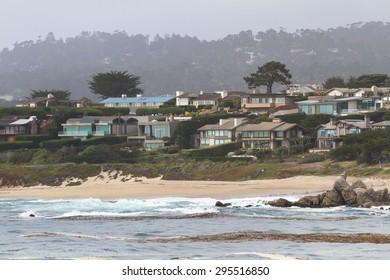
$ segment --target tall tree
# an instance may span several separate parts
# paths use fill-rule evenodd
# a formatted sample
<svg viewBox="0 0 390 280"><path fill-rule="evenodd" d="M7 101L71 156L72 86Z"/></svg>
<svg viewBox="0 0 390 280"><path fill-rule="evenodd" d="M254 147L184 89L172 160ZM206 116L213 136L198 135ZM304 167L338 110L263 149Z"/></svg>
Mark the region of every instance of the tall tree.
<svg viewBox="0 0 390 280"><path fill-rule="evenodd" d="M130 74L126 71L111 71L104 73L98 73L92 76L92 80L88 81L89 88L93 93L101 96L101 98L118 97L124 94L131 97L143 93L143 89L140 86L140 77L135 75Z"/></svg>
<svg viewBox="0 0 390 280"><path fill-rule="evenodd" d="M72 93L67 90L57 90L51 89L53 90L32 90L31 94L31 98L43 97L47 97L52 94L52 98L56 101L65 100L69 100L71 94Z"/></svg>
<svg viewBox="0 0 390 280"><path fill-rule="evenodd" d="M365 74L355 78L357 77L350 77L348 83L347 81L347 86L350 88L358 88L360 87L365 88L369 88L372 86L377 86L379 87L384 86L388 83L389 76L385 74Z"/></svg>
<svg viewBox="0 0 390 280"><path fill-rule="evenodd" d="M290 83L291 75L285 65L279 62L271 61L258 68L258 69L255 73L251 73L250 76L244 77L244 79L247 84L249 88L254 88L259 87L263 85L267 87L267 93L272 93L272 85L275 83L280 83L285 85Z"/></svg>
<svg viewBox="0 0 390 280"><path fill-rule="evenodd" d="M339 76L333 76L329 78L323 83L323 87L326 89L339 88L344 88L346 87L346 83L343 77Z"/></svg>

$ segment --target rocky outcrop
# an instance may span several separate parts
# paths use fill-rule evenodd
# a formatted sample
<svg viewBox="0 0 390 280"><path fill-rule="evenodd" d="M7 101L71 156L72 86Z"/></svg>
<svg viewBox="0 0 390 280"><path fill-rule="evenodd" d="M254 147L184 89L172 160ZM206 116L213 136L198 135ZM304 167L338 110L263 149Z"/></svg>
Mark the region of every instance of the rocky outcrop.
<svg viewBox="0 0 390 280"><path fill-rule="evenodd" d="M274 201L267 202L269 205L277 207L291 207L291 206L316 208L323 207L349 206L354 207L364 207L368 208L373 206L390 205L390 196L387 188L377 191L372 188L368 188L360 179L351 185L346 181L347 176L344 172L341 176L336 179L331 190L329 190L321 194L314 196L305 196L294 202L291 202L285 199L280 198Z"/></svg>
<svg viewBox="0 0 390 280"><path fill-rule="evenodd" d="M217 201L215 204L216 207L223 207L232 206L232 204L230 203L224 203L220 201Z"/></svg>

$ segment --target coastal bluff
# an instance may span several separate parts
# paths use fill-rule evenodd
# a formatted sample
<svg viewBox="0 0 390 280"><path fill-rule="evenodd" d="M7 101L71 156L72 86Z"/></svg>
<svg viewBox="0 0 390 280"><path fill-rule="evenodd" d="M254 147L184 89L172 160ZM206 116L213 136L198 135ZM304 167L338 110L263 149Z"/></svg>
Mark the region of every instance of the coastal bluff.
<svg viewBox="0 0 390 280"><path fill-rule="evenodd" d="M346 181L347 175L344 173L336 179L333 185L333 188L317 195L313 195L305 196L294 202L292 202L286 199L282 198L272 201L268 201L266 204L277 207L290 207L295 206L305 208L320 208L342 206L371 208L373 206L381 206L390 205L390 195L387 188L376 190L370 187L369 189L361 180L354 181L351 185Z"/></svg>

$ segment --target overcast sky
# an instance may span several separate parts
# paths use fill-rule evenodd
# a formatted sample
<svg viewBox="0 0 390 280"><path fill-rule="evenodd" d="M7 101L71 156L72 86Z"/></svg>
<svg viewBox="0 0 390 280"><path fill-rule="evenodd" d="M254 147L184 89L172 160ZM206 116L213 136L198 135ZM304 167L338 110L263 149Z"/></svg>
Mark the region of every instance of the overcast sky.
<svg viewBox="0 0 390 280"><path fill-rule="evenodd" d="M273 28L277 30L282 27L291 32L302 28L315 29L319 28L326 29L358 22L377 21L390 22L390 0L236 0L60 0L0 0L0 50L5 47L12 48L14 43L30 40L36 41L41 36L43 40L49 32L53 32L57 39L62 38L74 37L84 31L101 31L105 32L126 31L129 35L136 34L150 35L152 39L157 34L185 34L208 40L217 39L246 30L251 30L255 33Z"/></svg>

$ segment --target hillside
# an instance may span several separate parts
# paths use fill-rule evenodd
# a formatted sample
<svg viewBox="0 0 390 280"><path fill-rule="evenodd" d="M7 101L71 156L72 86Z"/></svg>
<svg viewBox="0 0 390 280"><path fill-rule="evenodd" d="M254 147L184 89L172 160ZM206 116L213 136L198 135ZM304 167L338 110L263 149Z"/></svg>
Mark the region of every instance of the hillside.
<svg viewBox="0 0 390 280"><path fill-rule="evenodd" d="M246 86L242 78L252 72L259 66L271 60L279 61L285 64L292 74L294 83L323 83L329 76L340 75L346 78L367 73L390 73L390 23L370 22L352 24L348 26L325 30L298 30L292 34L283 30L269 30L255 34L251 31L245 31L214 41L202 41L195 37L173 35L159 36L152 38L142 35L129 35L124 32L117 32L112 34L99 32L83 32L76 38L58 39L51 33L43 40L21 42L16 44L13 49L3 49L0 54L0 96L12 96L17 99L29 95L32 89L66 89L72 92L72 98L77 98L82 96L93 97L88 88L87 82L94 73L111 70L127 70L131 73L141 76L142 87L147 95L158 95L164 93L172 93L176 90L194 91L235 90L246 90Z"/></svg>

